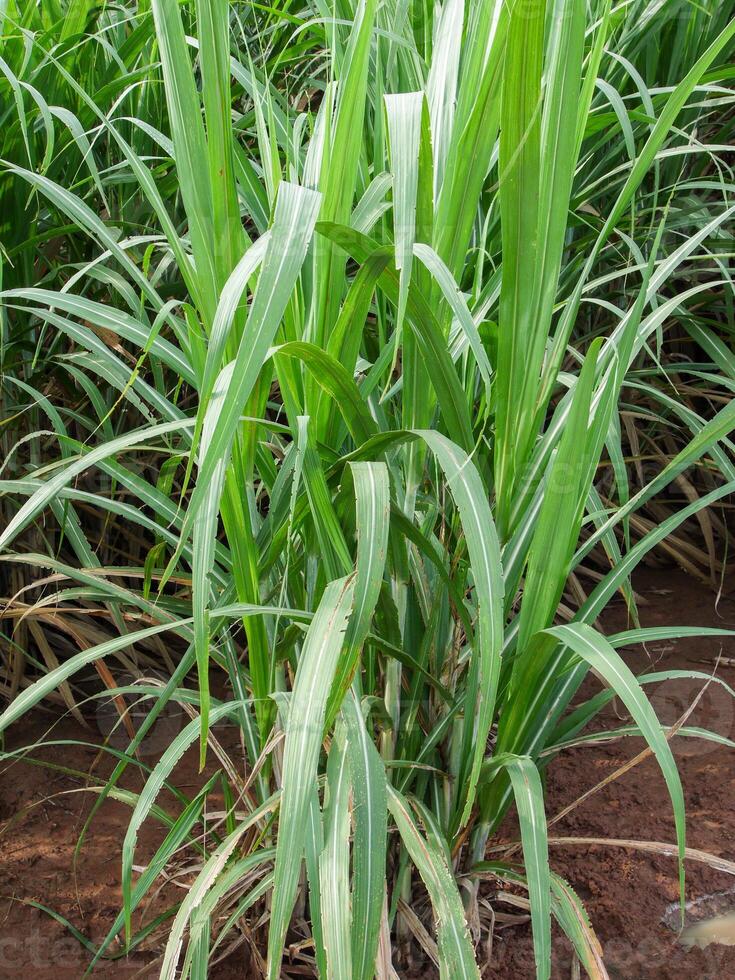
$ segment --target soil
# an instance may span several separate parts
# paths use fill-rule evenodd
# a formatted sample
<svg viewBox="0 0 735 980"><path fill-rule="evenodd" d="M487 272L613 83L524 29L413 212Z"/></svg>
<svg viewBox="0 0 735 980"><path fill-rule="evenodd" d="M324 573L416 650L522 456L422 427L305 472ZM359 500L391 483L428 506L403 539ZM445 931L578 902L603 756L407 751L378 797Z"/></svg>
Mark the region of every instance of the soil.
<svg viewBox="0 0 735 980"><path fill-rule="evenodd" d="M550 846L550 866L570 883L584 903L603 949L604 961L611 980L671 980L686 977L708 980L735 978L735 946L716 945L688 950L677 942L679 884L676 859L614 846ZM674 843L674 822L666 785L655 760L649 757L575 808L550 830L550 837L607 838ZM686 800L688 846L730 860L735 859L735 752L730 748L697 739L679 738L670 742L679 767ZM735 629L735 600L725 597L716 605L716 595L680 571L654 572L643 569L635 581L636 590L648 604L640 608L642 626L685 625ZM567 750L550 765L545 808L549 819L642 751L641 738L625 738L615 742ZM639 646L623 652L635 674L658 670L681 669L712 673L719 661L717 676L735 687L735 638L697 637L652 644L646 651ZM734 877L688 860L686 868L686 899L694 904L687 918L718 915L735 909ZM484 976L506 980L535 978L530 927L522 926L496 933L491 966ZM710 683L688 721L735 740L735 704L720 686ZM688 678L646 688L661 722L676 724L704 685ZM572 977L572 949L558 929L553 934L553 979ZM610 606L603 621L607 634L629 628L623 601ZM619 703L606 710L594 727L604 731L620 727L629 720ZM589 677L579 694L584 697L599 691L599 682Z"/></svg>
<svg viewBox="0 0 735 980"><path fill-rule="evenodd" d="M76 980L84 975L90 956L66 926L29 902L47 906L94 942L102 940L120 908L120 846L131 810L123 803L108 800L93 823L75 862L76 844L95 795L80 773L104 777L112 765L95 748L64 744L34 752L32 759L51 761L57 770L23 761L4 766L0 774L0 978L15 978L32 970L34 980ZM611 980L668 980L672 978L735 978L735 946L716 945L688 950L677 942L677 916L670 911L679 896L676 862L672 857L601 845L552 845L550 851L551 866L572 885L586 907L601 943ZM667 842L675 841L673 818L665 784L655 761L647 758L580 804L551 828L551 838L609 838ZM729 747L682 737L672 742L685 789L689 847L735 861L735 756ZM634 585L646 604L640 608L643 625L680 624L735 628L735 599L722 599L679 571L642 570ZM641 739L626 739L568 750L548 768L547 813L550 819L642 750ZM675 668L713 672L735 688L735 638L697 637L629 649L624 655L635 672ZM489 957L482 975L495 980L533 980L535 973L529 925L498 924ZM692 919L735 909L735 877L687 861L686 893ZM5 749L32 744L53 726L54 739L100 739L97 729L86 731L71 717L59 721L49 712L37 711L12 730ZM716 684L710 684L687 722L735 739L735 703ZM660 719L675 724L704 684L683 679L647 688ZM157 977L160 964L155 950L97 966L92 976L106 978ZM571 948L557 929L553 936L553 979L574 977ZM209 972L213 980L254 977L244 949ZM142 862L162 838L149 820L141 830L135 860ZM608 633L627 628L627 614L621 602L610 607L603 622ZM618 728L628 720L621 706L613 703L598 720L600 729ZM201 782L193 754L182 761L183 789L190 791ZM172 882L156 900L163 907L181 883ZM588 696L600 688L590 677L580 696ZM497 911L518 914L519 910L494 900ZM413 969L410 976L428 980L434 972ZM125 785L139 790L141 780L132 773ZM499 838L516 839L510 822Z"/></svg>

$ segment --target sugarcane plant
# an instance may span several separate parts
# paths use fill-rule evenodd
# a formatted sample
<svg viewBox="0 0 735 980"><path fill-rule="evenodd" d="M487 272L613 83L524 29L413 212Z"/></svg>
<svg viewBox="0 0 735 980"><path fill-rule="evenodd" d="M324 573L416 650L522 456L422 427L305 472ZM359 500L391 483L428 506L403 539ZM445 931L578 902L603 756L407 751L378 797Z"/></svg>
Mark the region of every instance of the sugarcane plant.
<svg viewBox="0 0 735 980"><path fill-rule="evenodd" d="M7 520L0 531L4 565L35 570L22 591L24 619L93 608L108 632L19 687L0 719L4 731L88 667L153 659L171 666L165 682L133 685L148 711L100 789L90 821L112 793L133 807L122 850L123 906L92 966L116 947L131 952L149 933L134 929L134 915L182 845L196 851L199 871L167 918L161 977L202 977L255 909L268 932L262 971L276 980L288 942L303 939L315 974L342 980L392 976L391 936L407 931L411 901L426 895L434 916L424 922L441 977L477 977L478 891L488 877L528 890L537 976L550 977L553 916L591 977L606 976L599 945L574 891L550 869L543 792L544 768L617 696L656 758L673 804L682 904L686 848L684 798L669 740L644 691L667 671L635 677L618 651L623 646L701 629L639 629L631 573L648 553L735 488L732 399L704 413L657 385L662 331L677 317L701 346L728 394L735 380L732 354L695 309L701 298L731 294L732 177L722 159L735 25L728 4L598 0L338 1L260 5L154 0L103 12L72 2L40 30L31 4L11 0L3 8L4 196L32 220L27 243L16 226L2 256L6 467L0 487ZM619 411L633 385L687 438L635 492L628 484ZM224 773L226 819L207 820L206 800L223 782L215 777L173 813L156 803L186 750L197 743L202 769L213 755ZM171 702L183 703L191 718L165 748L138 794L116 789L156 720ZM717 475L710 489L638 535L630 522L662 490L697 466ZM511 808L517 810L523 852L488 861L488 844ZM163 820L167 836L141 875L134 874L137 833L147 819ZM598 619L617 593L628 604L631 630L606 637ZM99 524L143 542L130 559L107 558ZM224 754L216 734L225 723L241 731L242 760ZM604 686L591 700L576 697L591 670ZM597 478L608 460L616 480L604 493ZM309 933L293 933L296 903ZM711 736L682 724L675 735Z"/></svg>

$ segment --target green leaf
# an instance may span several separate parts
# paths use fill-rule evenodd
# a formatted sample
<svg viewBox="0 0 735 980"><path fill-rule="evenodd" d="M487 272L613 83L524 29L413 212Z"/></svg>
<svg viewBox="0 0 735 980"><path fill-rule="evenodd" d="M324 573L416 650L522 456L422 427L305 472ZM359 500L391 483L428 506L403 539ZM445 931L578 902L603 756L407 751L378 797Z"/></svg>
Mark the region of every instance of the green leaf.
<svg viewBox="0 0 735 980"><path fill-rule="evenodd" d="M350 464L355 489L356 505L357 548L354 609L345 639L345 650L337 669L327 711L327 721L330 725L340 707L356 670L361 650L367 636L380 592L386 562L388 536L390 521L390 491L387 467L382 463L355 462Z"/></svg>
<svg viewBox="0 0 735 980"><path fill-rule="evenodd" d="M327 768L326 802L324 809L324 829L325 841L319 864L321 905L321 914L329 980L352 980L352 961L350 948L351 918L349 881L350 835L349 799L351 782L348 746L338 732L332 741Z"/></svg>
<svg viewBox="0 0 735 980"><path fill-rule="evenodd" d="M519 819L525 867L530 899L537 980L547 980L551 975L551 931L550 926L551 890L547 834L542 785L537 767L530 758L521 756L500 756L497 761L509 772Z"/></svg>
<svg viewBox="0 0 735 980"><path fill-rule="evenodd" d="M344 635L353 602L354 580L346 578L332 582L327 586L309 629L300 659L289 706L283 763L282 790L270 927L268 941L268 978L274 980L279 976L285 938L295 900L301 864L303 858L310 797L317 777L317 768L328 695L344 640Z"/></svg>
<svg viewBox="0 0 735 980"><path fill-rule="evenodd" d="M552 620L567 580L571 560L579 535L588 489L586 482L595 439L594 420L590 427L590 410L599 344L595 343L589 351L574 390L571 406L555 459L549 464L542 502L530 548L518 630L518 647L522 656L530 638Z"/></svg>
<svg viewBox="0 0 735 980"><path fill-rule="evenodd" d="M673 807L678 847L681 910L683 916L685 896L684 889L684 861L686 845L685 814L684 797L680 778L670 747L659 722L639 683L622 659L603 636L583 622L549 628L545 633L569 647L574 653L585 661L612 687L635 721L657 759L666 783Z"/></svg>
<svg viewBox="0 0 735 980"><path fill-rule="evenodd" d="M439 462L459 511L467 544L477 596L476 646L467 685L461 785L465 788L461 824L467 823L475 796L477 783L495 707L503 637L503 573L498 539L486 492L479 474L470 457L439 433L424 431L421 435Z"/></svg>
<svg viewBox="0 0 735 980"><path fill-rule="evenodd" d="M400 340L410 282L416 229L416 207L418 187L419 152L424 96L422 92L412 92L403 94L384 96L387 117L393 179L393 194L395 266L399 273L399 293L395 328L396 346Z"/></svg>
<svg viewBox="0 0 735 980"><path fill-rule="evenodd" d="M352 775L354 836L353 845L352 933L351 939L353 980L373 980L385 885L387 848L387 788L385 767L368 733L354 689L346 698L343 710L348 732L348 750Z"/></svg>
<svg viewBox="0 0 735 980"><path fill-rule="evenodd" d="M495 473L498 520L502 539L508 535L509 507L530 439L529 423L535 408L534 375L536 368L534 353L538 348L537 332L543 327L534 317L538 286L537 271L540 260L540 142L542 111L542 71L545 12L545 0L531 0L510 6L510 20L503 72L498 192L501 218L503 269L500 300L496 389L496 428Z"/></svg>
<svg viewBox="0 0 735 980"><path fill-rule="evenodd" d="M479 974L457 886L447 865L444 853L431 836L425 837L421 834L411 813L406 799L389 785L387 803L403 842L428 891L435 917L439 952L440 977L445 980L458 977L479 980Z"/></svg>
<svg viewBox="0 0 735 980"><path fill-rule="evenodd" d="M212 190L208 177L208 155L199 97L196 88L177 0L152 0L152 9L160 53L169 118L173 139L181 191L187 215L194 259L207 306L203 312L207 318L214 316L217 288L215 232Z"/></svg>
<svg viewBox="0 0 735 980"><path fill-rule="evenodd" d="M178 734L168 747L154 768L140 794L126 831L122 849L122 891L124 911L126 945L130 944L133 903L132 898L132 875L138 832L168 777L183 755L199 734L200 724L198 719L194 719ZM215 706L211 713L212 724L233 712L233 703Z"/></svg>

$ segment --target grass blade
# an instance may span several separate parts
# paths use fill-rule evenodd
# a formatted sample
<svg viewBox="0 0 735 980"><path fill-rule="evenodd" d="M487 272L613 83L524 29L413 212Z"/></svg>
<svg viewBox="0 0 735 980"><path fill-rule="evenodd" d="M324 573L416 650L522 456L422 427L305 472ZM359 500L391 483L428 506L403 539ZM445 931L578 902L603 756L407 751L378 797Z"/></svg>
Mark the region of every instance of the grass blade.
<svg viewBox="0 0 735 980"><path fill-rule="evenodd" d="M354 581L349 578L332 582L326 589L310 626L301 656L289 709L283 765L282 792L268 948L268 978L274 980L279 976L285 938L295 899L304 848L310 796L317 776L317 767L328 694L341 650L353 599Z"/></svg>

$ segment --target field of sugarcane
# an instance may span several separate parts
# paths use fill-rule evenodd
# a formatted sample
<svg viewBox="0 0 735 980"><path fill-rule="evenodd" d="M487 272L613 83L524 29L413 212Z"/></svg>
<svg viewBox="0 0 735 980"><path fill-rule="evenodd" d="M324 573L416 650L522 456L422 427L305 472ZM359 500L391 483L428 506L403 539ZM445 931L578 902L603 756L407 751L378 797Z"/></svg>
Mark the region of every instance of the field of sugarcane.
<svg viewBox="0 0 735 980"><path fill-rule="evenodd" d="M684 622L643 628L631 575L647 560L674 562L721 594L731 588L727 530L735 481L734 247L735 5L728 0L107 0L4 0L0 5L0 639L2 711L3 767L34 751L21 734L41 705L88 723L103 700L113 708L110 775L98 783L79 849L113 798L127 805L119 912L106 938L90 947L90 973L156 938L160 953L148 976L206 978L227 948L241 958L243 977L315 976L345 980L401 978L411 946L427 955L424 977L480 977L491 923L490 884L528 899L537 978L552 977L552 930L561 930L590 978L608 976L594 927L573 887L550 868L545 805L545 770L568 745L601 738L598 715L615 698L621 713L620 733L653 752L671 801L683 912L687 839L684 799L672 741L723 737L681 722L660 723L646 689L677 674L663 663L641 676L628 667L622 648L705 632ZM153 919L143 913L162 880L184 861L186 884ZM174 706L184 717L152 759L140 750ZM204 774L195 794L177 786L179 763L193 749ZM615 596L627 603L628 630L608 635L599 620ZM137 838L149 821L163 827L160 846L141 863ZM510 820L520 845L503 852L491 847Z"/></svg>

